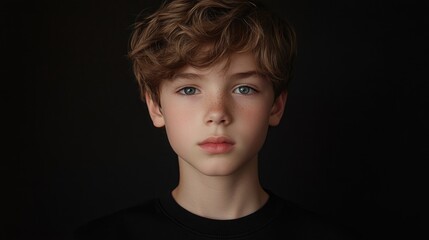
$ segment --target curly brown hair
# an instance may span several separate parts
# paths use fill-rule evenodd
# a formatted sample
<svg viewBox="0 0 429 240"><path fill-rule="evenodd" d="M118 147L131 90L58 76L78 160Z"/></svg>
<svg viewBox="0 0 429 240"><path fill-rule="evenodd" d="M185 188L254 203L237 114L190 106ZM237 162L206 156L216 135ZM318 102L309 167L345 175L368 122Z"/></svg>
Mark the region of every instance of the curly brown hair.
<svg viewBox="0 0 429 240"><path fill-rule="evenodd" d="M181 68L188 65L198 68L204 68L226 59L234 53L251 51L254 55L260 72L272 81L276 97L283 91L287 91L287 85L292 76L293 61L296 53L296 39L294 30L288 22L262 7L255 2L246 0L174 0L165 3L154 13L135 23L131 37L130 44L129 57L133 64L133 70L140 87L142 100L147 92L159 105L159 88L161 81L170 78Z"/></svg>

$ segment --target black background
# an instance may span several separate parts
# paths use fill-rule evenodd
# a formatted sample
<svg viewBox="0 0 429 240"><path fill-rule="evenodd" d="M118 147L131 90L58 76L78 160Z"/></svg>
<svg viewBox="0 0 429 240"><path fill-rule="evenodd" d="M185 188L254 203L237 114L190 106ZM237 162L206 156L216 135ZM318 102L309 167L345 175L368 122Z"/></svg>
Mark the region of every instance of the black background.
<svg viewBox="0 0 429 240"><path fill-rule="evenodd" d="M157 7L159 1L42 1L36 2L6 1L1 8L2 72L2 124L3 128L2 187L2 235L10 239L67 239L75 227L89 220L139 203L173 187L177 181L176 157L170 148L163 130L154 128L142 103L126 56L131 25L141 9ZM343 223L357 229L368 239L386 239L395 237L416 237L427 230L425 193L427 189L424 163L428 160L428 47L428 5L422 1L274 1L263 1L279 14L288 18L295 27L298 35L298 53L295 78L291 84L285 116L280 126L272 129L260 155L262 184L280 195L313 210L339 218Z"/></svg>

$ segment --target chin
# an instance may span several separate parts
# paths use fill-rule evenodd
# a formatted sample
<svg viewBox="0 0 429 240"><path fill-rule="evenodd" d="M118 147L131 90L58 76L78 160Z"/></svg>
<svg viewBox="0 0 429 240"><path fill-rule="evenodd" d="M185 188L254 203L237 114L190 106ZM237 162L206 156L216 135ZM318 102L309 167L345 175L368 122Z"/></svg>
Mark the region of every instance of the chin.
<svg viewBox="0 0 429 240"><path fill-rule="evenodd" d="M235 163L236 164L231 164L231 162L226 162L219 160L221 161L215 161L208 163L202 164L198 166L195 166L199 172L203 174L203 175L216 177L216 176L220 177L221 176L230 176L238 172L243 166L239 164Z"/></svg>

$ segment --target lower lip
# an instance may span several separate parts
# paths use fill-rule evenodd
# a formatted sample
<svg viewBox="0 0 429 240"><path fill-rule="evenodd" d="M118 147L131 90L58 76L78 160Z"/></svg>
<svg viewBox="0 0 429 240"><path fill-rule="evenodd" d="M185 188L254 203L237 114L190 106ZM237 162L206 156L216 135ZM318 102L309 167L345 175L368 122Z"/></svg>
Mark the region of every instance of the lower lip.
<svg viewBox="0 0 429 240"><path fill-rule="evenodd" d="M217 154L226 153L232 150L233 146L233 144L227 143L206 143L204 144L200 144L199 146L205 151L211 154Z"/></svg>

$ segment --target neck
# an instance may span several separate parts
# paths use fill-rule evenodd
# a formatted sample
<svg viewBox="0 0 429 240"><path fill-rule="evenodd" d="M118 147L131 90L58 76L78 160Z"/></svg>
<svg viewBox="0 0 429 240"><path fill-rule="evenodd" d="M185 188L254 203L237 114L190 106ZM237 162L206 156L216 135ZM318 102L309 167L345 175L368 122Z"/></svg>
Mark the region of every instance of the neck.
<svg viewBox="0 0 429 240"><path fill-rule="evenodd" d="M239 218L255 212L263 206L268 199L268 195L263 189L259 181L257 162L256 158L243 168L233 173L226 176L209 176L202 173L179 158L180 178L178 186L173 190L172 194L177 203L190 212L203 217L222 220Z"/></svg>

